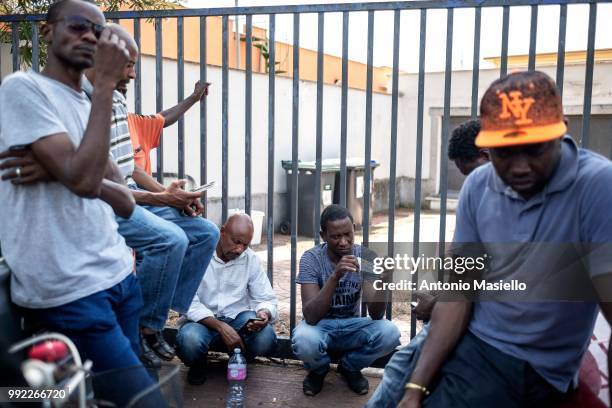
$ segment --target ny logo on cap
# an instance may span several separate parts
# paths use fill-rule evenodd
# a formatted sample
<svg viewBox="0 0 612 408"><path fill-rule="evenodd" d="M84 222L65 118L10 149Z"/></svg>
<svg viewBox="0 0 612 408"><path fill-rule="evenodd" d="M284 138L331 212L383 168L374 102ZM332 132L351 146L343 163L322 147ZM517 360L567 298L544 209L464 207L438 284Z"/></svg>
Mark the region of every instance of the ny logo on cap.
<svg viewBox="0 0 612 408"><path fill-rule="evenodd" d="M507 119L512 116L516 118L515 125L524 125L531 124L533 120L527 118L528 112L535 100L531 97L527 98L522 98L522 91L513 91L508 94L503 92L497 95L501 99L502 105L502 111L499 115L499 119Z"/></svg>

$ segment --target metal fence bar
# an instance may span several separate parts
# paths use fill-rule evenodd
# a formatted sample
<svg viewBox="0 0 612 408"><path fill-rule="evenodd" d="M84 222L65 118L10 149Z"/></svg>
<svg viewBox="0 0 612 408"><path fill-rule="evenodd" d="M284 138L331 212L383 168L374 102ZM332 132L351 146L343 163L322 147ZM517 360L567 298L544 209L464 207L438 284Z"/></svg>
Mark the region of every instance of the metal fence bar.
<svg viewBox="0 0 612 408"><path fill-rule="evenodd" d="M228 144L229 139L228 130L228 78L229 74L228 39L228 16L223 16L222 21L222 223L226 222L228 215L228 151L229 153Z"/></svg>
<svg viewBox="0 0 612 408"><path fill-rule="evenodd" d="M250 215L252 203L252 182L251 178L252 140L252 15L246 15L246 28L245 73L245 212Z"/></svg>
<svg viewBox="0 0 612 408"><path fill-rule="evenodd" d="M596 27L597 7L597 3L591 3L589 6L589 13L587 53L585 76L585 83L584 94L583 111L582 126L581 143L582 147L588 148L590 140L590 123L593 77Z"/></svg>
<svg viewBox="0 0 612 408"><path fill-rule="evenodd" d="M269 281L273 286L273 250L274 228L274 183L275 153L274 149L275 137L275 76L276 72L275 67L276 56L275 37L275 14L269 15L269 41L268 94L268 179L267 202L267 273Z"/></svg>
<svg viewBox="0 0 612 408"><path fill-rule="evenodd" d="M501 59L500 70L500 77L503 77L507 75L508 46L509 26L509 17L510 7L506 5L507 6L503 6L502 31Z"/></svg>
<svg viewBox="0 0 612 408"><path fill-rule="evenodd" d="M296 325L296 283L295 281L297 273L297 216L298 194L298 159L299 111L299 66L300 14L296 12L293 16L293 67L292 90L292 168L291 181L293 187L291 191L291 273L290 277L291 281L290 297L291 301L290 308L290 331L292 332Z"/></svg>
<svg viewBox="0 0 612 408"><path fill-rule="evenodd" d="M318 13L318 36L317 59L317 93L316 128L316 156L315 161L316 165L315 174L315 186L314 197L315 197L313 209L314 213L313 232L315 245L319 245L320 241L320 236L319 231L321 211L320 212L321 194L322 153L323 116L323 90L324 68L324 29L325 13Z"/></svg>
<svg viewBox="0 0 612 408"><path fill-rule="evenodd" d="M362 244L365 248L369 246L369 225L370 219L369 215L370 207L371 166L371 143L372 125L373 69L374 25L374 11L368 11L367 53L366 86L365 128L364 180L363 203L363 211L361 223L362 227ZM361 301L361 317L367 317L367 304L363 298Z"/></svg>
<svg viewBox="0 0 612 408"><path fill-rule="evenodd" d="M399 92L398 88L399 78L399 59L400 37L400 10L394 10L394 29L393 56L392 79L392 97L391 120L390 160L389 192L388 215L388 256L393 258L394 252L394 233L396 186L397 138L398 104L398 100ZM392 293L388 293L389 301L387 304L386 317L390 320L392 317Z"/></svg>
<svg viewBox="0 0 612 408"><path fill-rule="evenodd" d="M188 17L237 15L262 15L286 13L312 13L327 12L331 13L342 12L408 10L435 9L446 9L450 8L459 9L479 7L500 7L508 5L509 0L466 0L462 1L452 0L433 0L425 1L413 0L411 1L397 1L358 3L324 4L281 6L227 7L215 8L204 8L161 10L120 11L104 13L108 20L118 16L123 19L144 18L150 19L155 18L174 18L179 16ZM588 4L595 0L512 0L512 6L528 6L542 4ZM0 16L0 22L27 21L44 21L45 14L34 14L32 15L6 15ZM612 3L612 0L597 0L598 4Z"/></svg>
<svg viewBox="0 0 612 408"><path fill-rule="evenodd" d="M472 76L471 112L471 118L476 119L478 115L478 99L479 77L480 46L481 34L481 13L482 11L480 7L476 7L475 10L474 33L473 63Z"/></svg>
<svg viewBox="0 0 612 408"><path fill-rule="evenodd" d="M32 68L35 72L39 72L40 62L39 34L38 25L36 22L31 22L32 38Z"/></svg>
<svg viewBox="0 0 612 408"><path fill-rule="evenodd" d="M374 11L368 11L367 63L366 82L365 133L365 144L364 177L363 208L364 209L362 222L363 234L363 245L367 247L369 243L370 219L369 210L370 212L371 190L372 181L371 162L372 123L373 86L373 67L374 45Z"/></svg>
<svg viewBox="0 0 612 408"><path fill-rule="evenodd" d="M200 102L200 184L205 184L207 181L207 97L203 97ZM200 82L205 85L207 81L207 24L206 17L200 17L200 67L199 65ZM203 197L204 210L202 216L207 217L207 193L205 190Z"/></svg>
<svg viewBox="0 0 612 408"><path fill-rule="evenodd" d="M20 54L19 41L19 23L15 22L11 24L12 49L12 68L13 72L20 70L19 61Z"/></svg>
<svg viewBox="0 0 612 408"><path fill-rule="evenodd" d="M163 109L163 52L162 22L162 18L156 18L155 21L156 55L156 111L160 113ZM157 150L157 179L159 183L163 182L163 130L162 132Z"/></svg>
<svg viewBox="0 0 612 408"><path fill-rule="evenodd" d="M417 101L416 154L415 181L415 196L414 219L413 242L413 254L419 254L420 232L420 226L422 183L422 166L424 104L425 63L426 45L427 10L420 10L420 31L419 64ZM416 334L416 317L413 315L411 319L410 336L412 339ZM418 280L418 270L417 273L413 274L412 280L416 286ZM416 301L414 292L412 295L412 301Z"/></svg>
<svg viewBox="0 0 612 408"><path fill-rule="evenodd" d="M559 90L561 97L563 93L565 54L566 30L567 22L567 5L564 4L560 6L559 28L558 43L557 63L556 80L556 84Z"/></svg>
<svg viewBox="0 0 612 408"><path fill-rule="evenodd" d="M536 47L537 33L538 11L538 5L531 5L531 13L530 36L529 54L528 61L528 71L532 71L535 70L536 60Z"/></svg>
<svg viewBox="0 0 612 408"><path fill-rule="evenodd" d="M178 17L177 20L177 101L180 103L184 98L184 76L185 72L184 65L184 21L183 17ZM184 138L185 138L184 115L181 115L178 120L177 127L178 135L178 179L185 179L185 143Z"/></svg>
<svg viewBox="0 0 612 408"><path fill-rule="evenodd" d="M349 16L348 12L343 12L342 52L341 106L341 127L340 150L340 176L339 205L347 207L347 168L346 164L347 160L347 117L348 95L348 57L349 35Z"/></svg>
<svg viewBox="0 0 612 408"><path fill-rule="evenodd" d="M135 93L135 114L142 114L142 84L141 80L142 66L142 61L140 49L141 49L141 28L140 19L134 19L133 21L134 39L139 50L137 58L135 67L136 77L134 85Z"/></svg>
<svg viewBox="0 0 612 408"><path fill-rule="evenodd" d="M446 228L448 176L448 162L447 158L448 144L448 138L450 122L451 81L452 79L452 50L453 28L453 21L454 9L448 9L447 20L446 55L445 80L443 119L441 138L440 161L440 227L439 234L440 256L443 257L445 250ZM442 269L438 273L438 279L442 280Z"/></svg>
<svg viewBox="0 0 612 408"><path fill-rule="evenodd" d="M258 6L236 7L204 8L164 10L153 10L114 12L105 13L108 19L117 16L123 18L153 18L160 17L171 18L179 16L189 17L210 16L221 16L248 15L308 13L328 12L332 13L345 11L350 12L375 10L376 11L405 10L436 9L486 7L499 7L508 5L509 0L466 0L462 1L452 0L434 0L422 1L414 0L412 1L396 1L361 3L321 4L282 6ZM512 6L528 6L536 4L588 4L591 0L512 0ZM13 16L5 16L2 21L17 21ZM44 15L37 15L30 18L40 20L44 19ZM601 3L611 3L612 0L597 0Z"/></svg>

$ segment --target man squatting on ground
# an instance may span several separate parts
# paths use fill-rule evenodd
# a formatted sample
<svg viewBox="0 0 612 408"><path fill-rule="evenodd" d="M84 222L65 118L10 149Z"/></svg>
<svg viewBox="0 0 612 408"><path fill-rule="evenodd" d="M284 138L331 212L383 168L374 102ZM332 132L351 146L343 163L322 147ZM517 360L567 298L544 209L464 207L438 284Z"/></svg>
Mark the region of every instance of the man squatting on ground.
<svg viewBox="0 0 612 408"><path fill-rule="evenodd" d="M83 358L92 360L94 372L132 367L129 371L118 370L113 379L123 386L102 389L95 387L97 396L123 406L137 393L154 383L138 360L138 315L142 306L142 297L138 279L133 273L133 259L124 239L118 233L113 208L118 216L130 219L134 210L134 199L125 187L104 179L108 161L113 91L129 58L125 42L105 26L104 16L95 5L81 1L69 0L53 4L41 29L42 38L48 45L48 61L41 74L33 72L18 72L7 77L0 88L0 150L25 146L55 181L26 186L5 181L0 184L0 201L6 203L0 230L4 256L11 270L11 297L13 302L22 307L27 318L36 320L48 329L66 334L74 341ZM81 91L82 70L94 67L98 84L90 101ZM15 176L21 176L17 167ZM157 393L152 398L162 397Z"/></svg>
<svg viewBox="0 0 612 408"><path fill-rule="evenodd" d="M116 24L109 24L109 29L124 41L129 52L129 61L125 66L113 96L110 149L111 156L105 176L114 182L129 186L138 205L130 218L117 217L119 232L136 254L136 269L142 289L144 305L140 313L140 358L146 367L161 368L161 359L170 360L175 356L174 350L163 338L162 331L170 308L182 314L186 312L211 258L218 239L218 228L212 223L198 216L203 208L199 193L191 193L183 190L185 180L174 181L168 188L161 185L139 166L134 164L134 152L132 144L139 145L137 136L131 142L128 126L128 111L125 96L129 81L135 77L134 65L138 57L138 48L133 38L124 28ZM152 117L138 116L139 124L158 138L162 128L173 123L188 109L206 95L206 88L197 83L194 94L176 106ZM26 151L7 152L1 156L16 155L25 156L18 160L4 163L0 168L16 167L27 173L28 179L14 179L18 183L31 183L39 181L50 181L55 179ZM81 83L82 89L90 100L93 96L96 73L95 69L87 69Z"/></svg>
<svg viewBox="0 0 612 408"><path fill-rule="evenodd" d="M577 287L592 283L598 295L601 311L609 322L611 317L612 219L609 206L612 201L612 164L605 158L585 149L580 149L566 133L561 100L553 80L541 72L522 72L495 81L484 94L481 104L481 130L476 141L477 146L490 149L491 163L478 168L468 177L460 193L454 243L482 243L492 260L486 274L499 278L525 280L559 275L563 270L555 261L561 256L542 252L547 249L574 247L580 249L575 260L580 270L571 269L571 284ZM539 301L438 302L434 307L429 332L415 366L410 362L401 364L406 356L401 350L388 365L381 386L386 391L376 394L367 407L392 407L403 397L399 407L485 407L556 406L574 391L579 366L588 345L598 311L597 302L593 301ZM522 243L518 251L508 251L508 246L492 245L500 242ZM535 252L530 248L539 243L550 244Z"/></svg>
<svg viewBox="0 0 612 408"><path fill-rule="evenodd" d="M370 276L360 269L358 258L362 257L362 247L354 243L354 227L352 215L347 209L338 205L330 205L322 212L320 224L323 243L305 252L300 261L300 270L296 282L301 284L302 307L304 319L294 330L292 338L293 353L303 362L308 373L303 382L303 392L312 397L320 392L331 361L330 352L339 353L341 357L338 370L353 391L359 394L367 394L369 387L367 379L359 371L368 366L378 358L388 354L399 345L400 332L394 324L384 318L387 294L383 291L376 293L371 282L381 276ZM370 317L360 317L361 292L362 288Z"/></svg>
<svg viewBox="0 0 612 408"><path fill-rule="evenodd" d="M182 319L177 337L177 353L189 369L187 377L188 382L193 385L203 384L206 379L207 353L210 347L226 347L230 353L237 347L242 349L249 361L255 356L268 356L275 350L277 337L271 324L277 317L277 299L257 255L249 246L253 236L253 222L248 214L233 214L221 228L220 240L217 245L215 254L194 297L186 317Z"/></svg>

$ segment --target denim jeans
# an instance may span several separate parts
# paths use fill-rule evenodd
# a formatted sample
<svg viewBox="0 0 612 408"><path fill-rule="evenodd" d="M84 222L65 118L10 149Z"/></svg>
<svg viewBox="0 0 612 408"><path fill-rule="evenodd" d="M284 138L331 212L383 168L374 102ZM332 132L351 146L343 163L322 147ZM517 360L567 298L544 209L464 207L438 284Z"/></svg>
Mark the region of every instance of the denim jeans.
<svg viewBox="0 0 612 408"><path fill-rule="evenodd" d="M141 283L144 303L140 317L141 326L161 331L166 321L168 310L172 309L180 313L185 313L188 309L211 259L219 237L219 230L213 223L200 217L183 216L178 210L169 207L137 206L129 219L117 217L119 232L125 239L127 245L136 251L136 270Z"/></svg>
<svg viewBox="0 0 612 408"><path fill-rule="evenodd" d="M341 363L348 371L358 371L368 366L377 359L390 353L399 345L400 332L393 323L385 319L373 320L368 317L356 317L343 319L323 319L315 325L310 325L303 321L295 328L292 337L292 348L295 355L304 362L305 369L321 374L327 371L331 360L328 351L342 354Z"/></svg>
<svg viewBox="0 0 612 408"><path fill-rule="evenodd" d="M137 278L132 274L115 286L61 306L44 309L29 309L28 313L47 329L65 334L75 343L83 361L90 359L93 363L92 370L96 373L114 370L112 384L96 384L95 377L93 382L96 398L113 402L119 406L124 406L138 393L152 385L153 381L139 360L138 325L139 312L142 306L141 290ZM157 399L162 397L157 393Z"/></svg>
<svg viewBox="0 0 612 408"><path fill-rule="evenodd" d="M366 408L393 408L397 406L403 397L404 393L404 386L408 381L416 364L429 330L429 324L426 324L420 332L404 347L395 353L385 367L383 378L365 407Z"/></svg>
<svg viewBox="0 0 612 408"><path fill-rule="evenodd" d="M186 366L190 367L205 364L207 353L210 347L224 346L221 337L218 332L214 331L199 323L193 322L187 322L179 330L176 341L177 347L177 354ZM218 319L226 323L239 333L245 344L246 348L245 356L248 358L256 356L264 356L269 355L274 351L277 341L277 337L271 325L267 325L258 332L253 332L241 333L240 331L246 324L249 319L256 317L256 313L252 311L244 311L237 315L235 319L220 317Z"/></svg>

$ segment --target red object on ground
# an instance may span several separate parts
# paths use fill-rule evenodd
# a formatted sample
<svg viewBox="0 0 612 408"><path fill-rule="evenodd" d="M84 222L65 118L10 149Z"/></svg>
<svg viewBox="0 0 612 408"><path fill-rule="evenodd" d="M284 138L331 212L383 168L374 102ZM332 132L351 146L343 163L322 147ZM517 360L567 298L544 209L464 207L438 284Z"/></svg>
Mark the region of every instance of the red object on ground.
<svg viewBox="0 0 612 408"><path fill-rule="evenodd" d="M560 408L574 408L578 407L585 408L606 408L604 402L599 399L598 395L602 385L601 375L595 359L591 353L587 351L583 359L579 372L579 385L577 390L566 400L560 406Z"/></svg>
<svg viewBox="0 0 612 408"><path fill-rule="evenodd" d="M54 362L59 360L67 356L68 352L68 348L63 342L56 340L50 340L34 345L30 350L28 354L30 358L40 360L46 362Z"/></svg>

